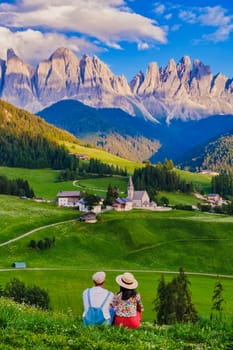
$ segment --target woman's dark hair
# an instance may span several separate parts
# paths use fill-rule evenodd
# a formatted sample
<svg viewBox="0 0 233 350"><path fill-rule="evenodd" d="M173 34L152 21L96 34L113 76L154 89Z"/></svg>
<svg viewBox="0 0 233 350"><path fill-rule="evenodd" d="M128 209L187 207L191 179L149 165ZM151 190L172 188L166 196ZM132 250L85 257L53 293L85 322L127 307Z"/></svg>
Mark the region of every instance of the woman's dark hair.
<svg viewBox="0 0 233 350"><path fill-rule="evenodd" d="M135 296L136 296L136 292L137 294L136 290L132 289L127 289L121 286L120 287L120 291L122 294L122 300L128 300L130 297Z"/></svg>

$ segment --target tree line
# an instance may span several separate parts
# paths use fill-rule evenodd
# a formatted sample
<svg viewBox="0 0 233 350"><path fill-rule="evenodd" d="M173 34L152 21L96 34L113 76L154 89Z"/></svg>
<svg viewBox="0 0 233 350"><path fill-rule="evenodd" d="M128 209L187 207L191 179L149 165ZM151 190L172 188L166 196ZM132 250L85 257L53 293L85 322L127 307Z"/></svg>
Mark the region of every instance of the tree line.
<svg viewBox="0 0 233 350"><path fill-rule="evenodd" d="M33 190L29 185L28 181L27 180L19 179L21 178L11 180L6 177L7 176L0 176L0 194L5 194L19 196L25 196L31 198L35 196L35 194Z"/></svg>
<svg viewBox="0 0 233 350"><path fill-rule="evenodd" d="M212 192L220 194L223 197L232 196L233 194L233 174L229 173L224 173L216 176L212 177L211 182L211 188Z"/></svg>
<svg viewBox="0 0 233 350"><path fill-rule="evenodd" d="M172 171L173 167L173 161L165 159L164 164L160 163L160 162L156 164L156 166L149 165L143 168L135 169L133 176L133 180L134 186L136 190L146 189L151 199L155 197L157 191L169 191L167 192L176 191L180 191L186 193L191 193L193 190L193 184L184 180L181 180L179 175L174 171Z"/></svg>
<svg viewBox="0 0 233 350"><path fill-rule="evenodd" d="M54 142L49 140L41 135L32 136L26 132L18 137L12 134L5 134L5 130L0 130L0 164L3 166L15 167L30 168L43 168L62 169L69 168L71 164L71 158L67 150L63 147Z"/></svg>
<svg viewBox="0 0 233 350"><path fill-rule="evenodd" d="M97 159L92 158L87 162L81 161L77 158L74 156L72 156L72 160L69 167L59 173L58 177L58 181L63 181L74 180L80 177L84 177L91 174L96 174L100 176L107 175L111 176L112 175L127 176L127 170L123 169L118 166L110 165L101 161Z"/></svg>

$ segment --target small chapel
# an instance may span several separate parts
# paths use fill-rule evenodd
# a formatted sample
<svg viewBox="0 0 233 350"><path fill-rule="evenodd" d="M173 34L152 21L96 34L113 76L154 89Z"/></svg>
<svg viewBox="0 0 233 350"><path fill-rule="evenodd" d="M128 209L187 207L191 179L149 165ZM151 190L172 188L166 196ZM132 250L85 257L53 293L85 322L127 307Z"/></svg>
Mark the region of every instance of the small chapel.
<svg viewBox="0 0 233 350"><path fill-rule="evenodd" d="M150 199L148 194L146 190L136 191L134 189L133 181L131 175L129 178L127 190L128 192L128 197L132 202L132 207L135 208L144 208L150 206Z"/></svg>
<svg viewBox="0 0 233 350"><path fill-rule="evenodd" d="M127 194L129 195L125 198L117 198L114 202L112 206L116 211L128 211L134 209L132 208L143 209L150 209L152 204L151 202L150 204L150 199L148 194L146 190L139 191L135 191L131 175L129 178L127 189ZM154 202L153 207L153 209L155 204Z"/></svg>

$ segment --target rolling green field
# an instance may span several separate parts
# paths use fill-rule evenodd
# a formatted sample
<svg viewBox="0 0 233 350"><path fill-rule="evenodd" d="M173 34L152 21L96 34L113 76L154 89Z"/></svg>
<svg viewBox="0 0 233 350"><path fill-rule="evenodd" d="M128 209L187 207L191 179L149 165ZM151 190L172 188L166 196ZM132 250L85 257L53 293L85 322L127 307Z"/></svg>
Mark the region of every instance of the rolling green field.
<svg viewBox="0 0 233 350"><path fill-rule="evenodd" d="M204 315L209 315L214 284L218 274L232 275L233 257L233 239L232 235L233 217L206 213L180 211L176 210L169 212L152 212L136 210L127 213L107 212L100 215L96 224L88 224L82 223L77 220L60 223L62 221L78 218L78 212L70 209L57 208L55 204L37 203L8 196L0 196L1 217L4 221L0 236L0 242L4 242L37 227L59 222L60 224L42 229L8 245L0 246L0 268L7 271L1 271L0 278L0 285L4 285L11 277L16 276L30 284L36 284L47 289L50 295L53 309L67 313L70 309L76 314L80 315L82 311L82 304L81 297L83 289L91 284L91 274L98 269L107 271L107 278L106 287L117 292L115 277L120 271L133 270L139 281L139 288L145 305L144 320L152 321L154 317L152 301L155 297L157 284L161 274L155 271L170 271L177 272L180 266L184 267L187 272L206 273L214 275L208 276L189 275L192 285L193 300L199 312ZM29 249L28 245L31 239L39 240L47 237L56 237L55 246L45 251L34 251ZM225 309L227 313L233 313L233 301L231 296L233 292L233 279L221 277L224 288ZM25 261L28 269L22 270L9 269L14 261ZM172 275L166 274L166 278L170 279Z"/></svg>
<svg viewBox="0 0 233 350"><path fill-rule="evenodd" d="M54 199L59 191L64 190L74 190L75 188L72 181L62 182L56 182L58 175L57 171L49 169L26 169L20 168L0 167L0 175L4 175L11 179L20 178L26 179L34 190L37 196L47 199ZM127 178L113 177L106 177L102 178L83 179L79 181L80 184L85 186L88 188L95 188L95 191L89 190L91 193L101 194L102 190L106 190L109 183L113 186L117 186L122 192L126 191L127 182ZM210 188L211 175L206 175L176 170L182 179L187 179L187 181L192 181L197 188L205 190L206 193L210 192L211 186ZM182 202L184 204L196 204L197 200L192 196L187 196L183 194L175 193L168 193L166 194L161 194L169 198L170 204L178 204Z"/></svg>
<svg viewBox="0 0 233 350"><path fill-rule="evenodd" d="M206 195L208 193L211 191L211 179L213 175L196 173L186 171L177 169L175 170L180 177L188 182L192 182L197 192L201 192L202 189Z"/></svg>
<svg viewBox="0 0 233 350"><path fill-rule="evenodd" d="M82 146L77 144L73 144L68 142L62 142L67 149L71 152L74 153L87 154L90 158L94 158L106 163L113 165L118 166L123 169L125 169L126 168L128 172L133 173L133 172L135 168L139 168L143 166L143 164L141 163L134 162L117 156L97 148L94 148Z"/></svg>

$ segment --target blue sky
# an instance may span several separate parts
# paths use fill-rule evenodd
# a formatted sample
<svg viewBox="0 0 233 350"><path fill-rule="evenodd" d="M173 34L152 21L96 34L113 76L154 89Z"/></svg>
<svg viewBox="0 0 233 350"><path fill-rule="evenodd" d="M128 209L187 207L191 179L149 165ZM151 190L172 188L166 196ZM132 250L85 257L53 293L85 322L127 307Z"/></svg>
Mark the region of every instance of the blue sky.
<svg viewBox="0 0 233 350"><path fill-rule="evenodd" d="M0 58L5 59L7 48L13 48L18 55L26 62L34 66L40 61L47 58L60 46L70 48L80 59L83 54L96 55L108 65L113 72L118 75L124 74L129 82L140 69L145 73L149 62L156 61L161 66L166 66L170 58L174 58L177 63L185 55L190 56L191 60L200 59L204 64L209 65L214 74L220 72L233 79L233 0L183 0L169 1L139 0L7 0L0 2Z"/></svg>

